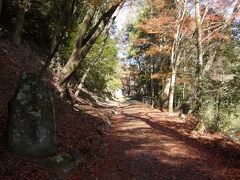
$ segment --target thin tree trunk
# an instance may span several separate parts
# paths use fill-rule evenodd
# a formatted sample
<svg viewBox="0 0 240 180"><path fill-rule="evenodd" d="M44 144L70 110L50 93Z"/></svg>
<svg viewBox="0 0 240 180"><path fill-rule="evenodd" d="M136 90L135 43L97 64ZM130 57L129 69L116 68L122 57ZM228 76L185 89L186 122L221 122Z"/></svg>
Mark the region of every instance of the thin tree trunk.
<svg viewBox="0 0 240 180"><path fill-rule="evenodd" d="M151 58L151 76L150 74L151 79L150 84L151 82L151 105L153 108L154 104L154 81L152 77L154 73L154 67L153 63L154 65L153 58Z"/></svg>
<svg viewBox="0 0 240 180"><path fill-rule="evenodd" d="M220 114L221 100L221 95L219 94L217 98L217 106L216 113L215 126L215 130L219 130L219 125L221 114Z"/></svg>
<svg viewBox="0 0 240 180"><path fill-rule="evenodd" d="M174 109L173 111L174 101L174 96L175 88L176 76L176 72L174 69L172 72L170 83L169 96L169 100L168 109L170 113L173 113Z"/></svg>
<svg viewBox="0 0 240 180"><path fill-rule="evenodd" d="M65 9L67 5L67 0L63 0L62 3L61 11L60 13L60 17L55 21L57 21L52 35L52 39L50 49L50 54L53 53L54 50L57 44L57 38L62 30L63 22L65 14Z"/></svg>
<svg viewBox="0 0 240 180"><path fill-rule="evenodd" d="M80 91L81 91L86 78L87 78L88 75L92 67L93 67L98 63L101 58L101 56L105 47L105 46L106 45L102 46L99 56L93 63L93 64L90 65L84 73L84 74L81 79L76 91L74 95L75 100L79 95Z"/></svg>
<svg viewBox="0 0 240 180"><path fill-rule="evenodd" d="M185 95L186 83L184 81L183 85L182 94L182 104L185 100ZM186 66L184 66L183 73L184 75L186 71Z"/></svg>
<svg viewBox="0 0 240 180"><path fill-rule="evenodd" d="M0 16L1 16L2 4L2 0L0 0Z"/></svg>
<svg viewBox="0 0 240 180"><path fill-rule="evenodd" d="M19 2L17 18L16 24L13 37L15 45L18 46L20 45L22 32L23 30L23 26L24 22L25 14L30 8L30 3L26 1L22 1L24 2Z"/></svg>
<svg viewBox="0 0 240 180"><path fill-rule="evenodd" d="M24 8L23 7L19 7L17 18L15 29L14 34L14 42L16 46L19 46L20 44L22 32L24 22L25 12Z"/></svg>
<svg viewBox="0 0 240 180"><path fill-rule="evenodd" d="M71 10L71 14L74 14L75 10L75 8L76 0L74 0L72 1Z"/></svg>
<svg viewBox="0 0 240 180"><path fill-rule="evenodd" d="M167 101L169 100L169 96L170 88L171 78L168 78L163 92L162 95L160 107L161 111L163 111L164 106Z"/></svg>
<svg viewBox="0 0 240 180"><path fill-rule="evenodd" d="M196 89L195 96L196 106L194 110L196 112L200 109L201 105L201 96L202 92L201 85L203 69L203 58L202 41L202 37L201 22L200 9L200 5L199 0L195 0L195 17L196 23L197 41L197 58L196 75L196 80L195 78L196 84Z"/></svg>
<svg viewBox="0 0 240 180"><path fill-rule="evenodd" d="M179 48L180 38L180 29L185 16L186 8L186 6L187 0L184 1L183 12L182 10L179 14L178 26L177 24L176 32L174 40L172 47L171 54L171 66L172 74L170 80L169 98L168 104L168 108L170 113L173 113L174 99L175 86L176 78L176 71L178 64L178 63L180 56L177 52Z"/></svg>
<svg viewBox="0 0 240 180"><path fill-rule="evenodd" d="M91 66L89 66L82 77L76 91L74 95L74 98L77 99L81 90L82 90L83 84L91 68Z"/></svg>
<svg viewBox="0 0 240 180"><path fill-rule="evenodd" d="M199 0L195 0L195 19L196 23L197 41L197 64L196 68L195 87L195 96L194 94L195 102L195 106L193 110L193 113L198 112L200 109L202 105L202 90L201 83L202 85L203 67L203 59L202 40L202 35L201 24L200 5ZM194 130L201 132L203 132L205 131L205 127L204 123L200 118Z"/></svg>
<svg viewBox="0 0 240 180"><path fill-rule="evenodd" d="M183 83L182 95L182 99L184 102L185 96L186 83Z"/></svg>

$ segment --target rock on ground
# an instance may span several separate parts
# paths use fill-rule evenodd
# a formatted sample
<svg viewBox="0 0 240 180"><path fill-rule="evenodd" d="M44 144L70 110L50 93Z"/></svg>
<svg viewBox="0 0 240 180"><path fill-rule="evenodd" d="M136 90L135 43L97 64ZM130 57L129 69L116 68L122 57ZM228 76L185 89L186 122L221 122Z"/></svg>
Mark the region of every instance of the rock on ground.
<svg viewBox="0 0 240 180"><path fill-rule="evenodd" d="M19 86L17 91L13 99L9 104L8 129L8 138L7 136L8 149L15 153L19 155L39 157L40 156L48 156L54 154L56 150L56 137L55 128L54 109L52 97L48 89L36 74L30 73L24 73L21 78Z"/></svg>

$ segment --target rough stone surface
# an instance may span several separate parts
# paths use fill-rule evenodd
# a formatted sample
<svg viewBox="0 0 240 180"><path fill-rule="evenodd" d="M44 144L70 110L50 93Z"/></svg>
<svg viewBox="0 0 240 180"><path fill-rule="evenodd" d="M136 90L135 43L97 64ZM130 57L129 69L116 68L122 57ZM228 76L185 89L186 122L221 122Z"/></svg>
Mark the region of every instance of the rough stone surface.
<svg viewBox="0 0 240 180"><path fill-rule="evenodd" d="M48 89L36 74L28 74L24 73L21 78L19 86L17 92L12 100L9 104L8 129L8 137L7 141L8 149L13 152L19 155L28 156L33 156L37 157L53 155L56 150L56 135L54 114L54 110L53 99Z"/></svg>

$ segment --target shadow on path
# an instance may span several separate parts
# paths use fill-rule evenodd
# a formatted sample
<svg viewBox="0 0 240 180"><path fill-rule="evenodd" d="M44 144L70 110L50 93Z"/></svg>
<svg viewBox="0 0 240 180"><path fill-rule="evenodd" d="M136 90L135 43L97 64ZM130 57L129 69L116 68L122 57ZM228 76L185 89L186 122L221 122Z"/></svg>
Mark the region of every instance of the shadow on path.
<svg viewBox="0 0 240 180"><path fill-rule="evenodd" d="M226 159L221 159L221 155L216 155L213 151L207 150L206 145L178 131L179 130L184 130L189 124L179 119L175 116L171 116L166 112L161 112L155 109L151 109L136 101L131 101L127 105L121 108L119 113L113 118L113 126L112 131L108 138L109 151L105 159L95 174L99 179L125 179L208 179L240 179L240 173L239 160L234 163L230 161L226 164Z"/></svg>

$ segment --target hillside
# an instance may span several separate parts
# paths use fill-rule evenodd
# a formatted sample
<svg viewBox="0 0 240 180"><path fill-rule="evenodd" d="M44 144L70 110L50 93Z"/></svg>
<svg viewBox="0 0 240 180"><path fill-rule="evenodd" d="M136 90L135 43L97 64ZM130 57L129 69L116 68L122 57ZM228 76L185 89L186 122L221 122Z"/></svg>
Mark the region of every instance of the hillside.
<svg viewBox="0 0 240 180"><path fill-rule="evenodd" d="M6 148L6 141L5 143L7 126L8 103L13 96L17 88L19 79L22 71L29 72L36 72L41 66L41 61L44 60L44 56L38 52L35 51L31 41L24 41L22 45L18 48L13 46L6 33L5 37L1 37L0 44L0 85L1 83L0 92L0 100L1 104L0 109L0 135L1 139L0 150L0 176L2 180L7 178L12 179L18 178L23 179L27 177L31 180L38 176L38 179L45 179L45 178L61 172L61 168L57 170L46 169L38 165L39 159L32 159L19 157L9 152ZM84 171L88 171L88 167L95 163L105 152L105 133L109 128L109 123L107 118L104 118L108 112L106 108L102 110L89 111L87 115L84 110L78 110L57 95L55 88L51 81L48 81L48 86L51 87L54 98L57 134L57 155L64 155L73 153L76 151L83 155L84 159L81 163L81 168L79 169L84 175ZM92 109L89 105L85 104L85 108L89 110ZM99 112L102 112L102 119L99 113ZM98 111L98 113L98 114L93 112ZM91 115L90 114L96 115L95 117Z"/></svg>

